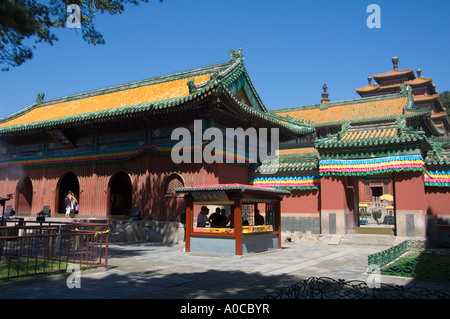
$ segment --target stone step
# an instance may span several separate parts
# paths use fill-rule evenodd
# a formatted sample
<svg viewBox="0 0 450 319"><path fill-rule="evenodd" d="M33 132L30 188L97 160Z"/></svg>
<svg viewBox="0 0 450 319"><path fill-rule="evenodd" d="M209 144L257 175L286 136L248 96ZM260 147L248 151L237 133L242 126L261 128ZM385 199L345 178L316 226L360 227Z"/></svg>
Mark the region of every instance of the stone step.
<svg viewBox="0 0 450 319"><path fill-rule="evenodd" d="M346 234L341 238L340 243L342 245L370 246L393 246L397 244L402 241L398 237L391 235L367 234Z"/></svg>
<svg viewBox="0 0 450 319"><path fill-rule="evenodd" d="M298 234L282 234L282 243L299 244L328 245L369 246L376 246L391 247L400 243L405 240L411 238L404 238L391 235L367 234L357 234L353 233L349 234Z"/></svg>

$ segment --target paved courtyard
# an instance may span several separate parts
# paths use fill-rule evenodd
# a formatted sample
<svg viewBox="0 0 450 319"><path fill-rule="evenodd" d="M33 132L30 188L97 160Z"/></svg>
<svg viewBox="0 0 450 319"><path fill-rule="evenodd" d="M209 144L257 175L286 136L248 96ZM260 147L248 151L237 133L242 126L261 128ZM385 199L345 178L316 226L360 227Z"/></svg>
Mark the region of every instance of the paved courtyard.
<svg viewBox="0 0 450 319"><path fill-rule="evenodd" d="M184 253L180 244L171 246L154 243L138 243L134 244L110 244L108 269L83 271L79 278L79 287L68 288L66 276L55 276L12 283L0 284L0 299L124 299L173 299L229 299L257 299L279 288L288 286L312 276L351 280L367 281L367 255L386 249L388 247L362 247L338 245L301 245L295 244L285 245L278 251L241 257L235 256L209 256ZM381 283L401 285L417 285L430 288L449 289L449 284L443 283L418 282L410 279L382 276Z"/></svg>

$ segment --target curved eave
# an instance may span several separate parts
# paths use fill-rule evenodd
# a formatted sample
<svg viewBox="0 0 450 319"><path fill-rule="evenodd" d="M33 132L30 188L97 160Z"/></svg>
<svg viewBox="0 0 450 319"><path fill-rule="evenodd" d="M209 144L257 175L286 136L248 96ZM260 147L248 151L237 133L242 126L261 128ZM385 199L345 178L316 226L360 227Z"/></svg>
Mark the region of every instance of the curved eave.
<svg viewBox="0 0 450 319"><path fill-rule="evenodd" d="M406 76L411 80L415 79L414 71L413 69L409 69L407 70L395 70L384 73L378 74L376 74L372 76L375 81L379 83L383 81L398 79Z"/></svg>
<svg viewBox="0 0 450 319"><path fill-rule="evenodd" d="M228 89L224 88L223 87L223 91L228 99L232 101L235 107L235 112L242 114L241 112L236 110L243 110L246 115L253 120L257 120L264 125L274 126L285 129L295 134L306 134L314 132L314 128L310 126L301 126L293 124L284 123L279 119L268 112L262 112L255 109L241 102L235 97L232 94Z"/></svg>

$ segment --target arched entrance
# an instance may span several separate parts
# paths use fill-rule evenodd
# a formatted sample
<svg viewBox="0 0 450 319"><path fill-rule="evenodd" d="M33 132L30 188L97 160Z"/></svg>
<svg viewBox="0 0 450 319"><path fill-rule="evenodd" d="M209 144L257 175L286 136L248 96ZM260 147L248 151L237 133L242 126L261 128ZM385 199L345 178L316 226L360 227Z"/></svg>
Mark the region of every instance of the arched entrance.
<svg viewBox="0 0 450 319"><path fill-rule="evenodd" d="M16 213L22 216L27 216L31 215L31 211L33 195L33 187L31 179L28 177L24 177L17 185L16 192L16 196L15 209Z"/></svg>
<svg viewBox="0 0 450 319"><path fill-rule="evenodd" d="M65 206L64 201L69 191L72 191L79 202L79 190L80 188L78 179L76 175L72 172L66 172L60 179L58 183L57 190L57 195L56 212L60 214L65 214Z"/></svg>
<svg viewBox="0 0 450 319"><path fill-rule="evenodd" d="M129 215L131 210L132 204L132 184L129 175L124 172L119 172L114 175L111 178L108 185L108 194L109 202L108 213L111 215Z"/></svg>

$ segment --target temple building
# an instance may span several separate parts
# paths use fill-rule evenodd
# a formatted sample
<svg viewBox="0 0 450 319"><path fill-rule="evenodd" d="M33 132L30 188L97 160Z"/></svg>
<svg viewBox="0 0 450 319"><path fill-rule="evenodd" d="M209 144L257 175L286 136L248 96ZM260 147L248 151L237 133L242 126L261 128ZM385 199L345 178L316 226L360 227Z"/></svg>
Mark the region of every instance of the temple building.
<svg viewBox="0 0 450 319"><path fill-rule="evenodd" d="M385 234L406 237L427 237L436 241L448 241L448 227L450 210L446 205L449 199L449 158L448 121L445 110L437 97L437 92L430 79L416 78L412 70L402 71L397 70L398 59L394 58L394 71L373 76L379 84L357 89L362 98L330 103L326 85L319 104L270 110L275 114L292 122L314 124L315 132L307 138L298 138L283 144L280 150L280 168L276 175L264 176L259 173L271 165L260 165L251 175L251 184L291 189L292 195L283 202L286 225L292 231L298 230L334 234L358 233L365 234Z"/></svg>
<svg viewBox="0 0 450 319"><path fill-rule="evenodd" d="M287 140L313 131L308 125L281 122L269 113L256 92L244 67L242 53L231 52L230 62L188 71L46 101L40 93L33 105L2 120L0 124L0 137L2 144L0 168L1 178L0 192L7 194L15 193L13 207L19 215L33 215L47 205L53 216L64 217L64 199L69 190L73 191L79 202L78 217L110 218L116 216L128 216L133 208L139 209L141 219L176 221L183 209L183 200L174 193L176 187L216 183L248 183L248 163L197 163L193 161L176 163L171 160L171 150L175 142L170 137L176 128L183 128L194 135L194 120L200 121L200 134L209 127L215 127L224 132L229 127L246 129L250 126L257 128L279 128L279 140Z"/></svg>
<svg viewBox="0 0 450 319"><path fill-rule="evenodd" d="M431 81L409 71L394 71L372 76L379 84L357 89L362 98L336 102L330 100L327 85L323 86L322 98L318 104L270 110L264 105L243 64L243 54L230 50L230 60L224 63L79 94L48 100L40 93L32 105L0 121L0 194L14 194L9 203L19 216L32 218L45 207L56 217L65 217L64 197L72 190L79 202L76 218L117 219L136 219L177 224L181 213L186 207L186 198L176 190L208 185L244 185L291 191L281 202L281 223L283 231L318 234L372 233L404 237L426 237L443 242L450 219L450 211L447 204L450 198L450 157L448 138L448 118L441 116L445 110L435 97L437 93ZM240 138L234 133L252 130L276 129L279 149L274 146L275 137L267 133L266 140L257 140L257 153L250 151L254 143L248 135L242 142L244 149L234 143ZM258 209L269 221L269 212L255 203L242 206L242 215L253 216ZM175 161L173 150L180 143L179 137L193 137L190 141L184 141ZM201 154L213 157L206 160Z"/></svg>

